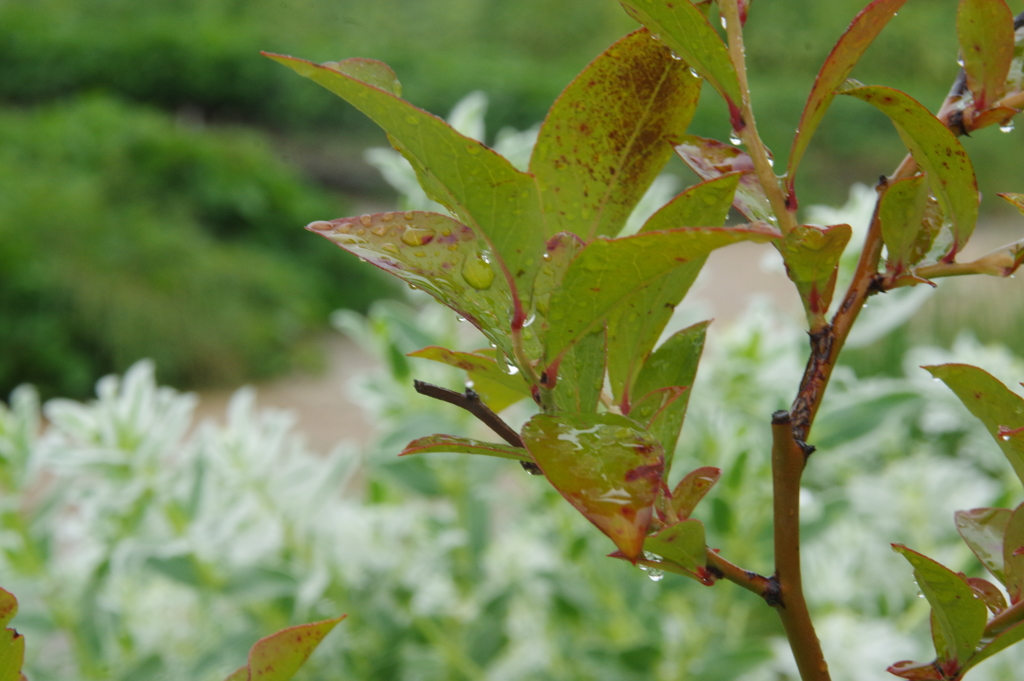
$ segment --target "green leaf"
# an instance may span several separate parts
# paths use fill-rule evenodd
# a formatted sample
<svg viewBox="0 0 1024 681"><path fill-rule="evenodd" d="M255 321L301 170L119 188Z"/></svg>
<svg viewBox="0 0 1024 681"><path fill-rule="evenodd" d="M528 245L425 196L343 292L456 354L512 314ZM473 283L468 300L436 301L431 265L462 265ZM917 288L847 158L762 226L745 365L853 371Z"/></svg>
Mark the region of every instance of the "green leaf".
<svg viewBox="0 0 1024 681"><path fill-rule="evenodd" d="M1004 571L1003 538L1011 513L1008 509L996 508L979 508L968 510L963 510L955 512L955 522L958 531L965 542L985 568L1001 583L1007 583Z"/></svg>
<svg viewBox="0 0 1024 681"><path fill-rule="evenodd" d="M1003 554L1005 575L1006 579L1005 584L1011 605L1017 604L1024 596L1024 504L1020 504L1010 516L1003 539Z"/></svg>
<svg viewBox="0 0 1024 681"><path fill-rule="evenodd" d="M398 456L403 456L422 453L437 452L462 453L488 456L528 462L533 462L526 450L501 444L480 441L468 438L442 434L437 434L417 439L409 443Z"/></svg>
<svg viewBox="0 0 1024 681"><path fill-rule="evenodd" d="M980 651L976 653L966 665L962 668L962 672L965 672L987 659L1024 639L1024 622L1021 622L1003 632L998 635Z"/></svg>
<svg viewBox="0 0 1024 681"><path fill-rule="evenodd" d="M533 307L529 316L530 325L523 329L522 336L527 353L532 357L540 357L543 353L543 341L550 326L549 320L552 295L561 288L570 264L584 247L583 241L577 236L568 232L561 232L547 241L542 257L543 261L533 285Z"/></svg>
<svg viewBox="0 0 1024 681"><path fill-rule="evenodd" d="M484 351L477 353L458 352L437 346L430 346L408 354L407 356L428 359L464 370L473 384L473 389L492 411L499 412L522 399L530 396L530 386L518 370L512 374L491 357L483 355Z"/></svg>
<svg viewBox="0 0 1024 681"><path fill-rule="evenodd" d="M16 597L4 589L0 589L0 681L18 681L25 678L20 674L24 660L24 637L12 628L6 628L18 611L18 605Z"/></svg>
<svg viewBox="0 0 1024 681"><path fill-rule="evenodd" d="M776 238L777 234L765 225L752 225L745 228L713 229L684 229L645 233L619 239L599 238L589 244L571 263L561 288L552 295L545 352L549 376L557 375L557 362L569 346L601 326L609 315L648 286L661 284L679 268L693 261L703 259L714 249L743 240L765 240Z"/></svg>
<svg viewBox="0 0 1024 681"><path fill-rule="evenodd" d="M654 501L661 485L664 459L661 447L636 421L613 413L587 414L536 415L523 428L522 437L533 458L555 488L580 512L611 539L627 558L635 563L641 553L647 530L652 518Z"/></svg>
<svg viewBox="0 0 1024 681"><path fill-rule="evenodd" d="M647 537L644 544L644 550L674 563L687 570L693 571L707 563L706 553L705 530L703 525L700 521L693 519L687 519L665 528L654 535Z"/></svg>
<svg viewBox="0 0 1024 681"><path fill-rule="evenodd" d="M894 675L909 681L944 681L945 678L936 666L934 662L928 662L922 663L906 660L894 664L888 667L886 671Z"/></svg>
<svg viewBox="0 0 1024 681"><path fill-rule="evenodd" d="M963 578L935 561L900 544L893 544L894 550L904 556L913 567L915 579L932 608L936 625L936 637L941 636L942 641L936 645L942 663L952 662L962 666L971 658L982 636L987 619L986 608L983 602L975 598L972 589ZM948 648L948 657L943 656L942 647Z"/></svg>
<svg viewBox="0 0 1024 681"><path fill-rule="evenodd" d="M338 62L324 62L322 66L338 71L355 79L389 93L397 97L401 97L401 85L394 71L386 64L377 60L362 58L351 58Z"/></svg>
<svg viewBox="0 0 1024 681"><path fill-rule="evenodd" d="M599 235L616 235L672 153L672 144L686 132L700 95L700 79L691 75L685 64L672 58L668 48L651 38L647 30L637 31L618 41L591 63L562 93L549 112L541 128L530 162L530 171L535 176L547 218L548 236L560 231L570 231L588 241Z"/></svg>
<svg viewBox="0 0 1024 681"><path fill-rule="evenodd" d="M887 115L894 124L902 140L923 170L928 173L930 183L944 213L951 218L955 245L947 258L949 262L961 250L971 236L977 220L979 196L972 163L955 134L918 102L904 93L894 89L880 86L854 86L843 88L840 93L858 98L873 105Z"/></svg>
<svg viewBox="0 0 1024 681"><path fill-rule="evenodd" d="M996 194L1018 209L1024 215L1024 194L1016 193L1000 193Z"/></svg>
<svg viewBox="0 0 1024 681"><path fill-rule="evenodd" d="M967 79L967 86L973 96L976 110L981 112L1003 95L1015 48L1014 21L1013 13L1004 0L960 0L957 15L957 28L963 64Z"/></svg>
<svg viewBox="0 0 1024 681"><path fill-rule="evenodd" d="M919 240L929 196L925 175L920 174L889 183L882 198L879 210L882 238L888 252L889 270L899 273L909 264L913 264L912 255Z"/></svg>
<svg viewBox="0 0 1024 681"><path fill-rule="evenodd" d="M986 580L981 578L967 577L966 580L971 587L976 597L979 598L994 615L1000 613L1008 607L1004 596L997 586Z"/></svg>
<svg viewBox="0 0 1024 681"><path fill-rule="evenodd" d="M705 341L708 322L700 322L677 332L670 337L645 360L638 374L631 394L639 396L635 409L642 409L640 403L648 396L662 389L672 387L689 387L693 385ZM690 397L690 390L688 389L672 402L662 409L651 429L659 439L666 454L666 470L670 469L675 449Z"/></svg>
<svg viewBox="0 0 1024 681"><path fill-rule="evenodd" d="M721 475L721 470L713 467L702 467L690 472L680 481L672 492L670 505L673 511L679 519L689 518L696 506L710 490L719 479Z"/></svg>
<svg viewBox="0 0 1024 681"><path fill-rule="evenodd" d="M674 443L679 434L686 403L683 398L689 396L688 386L672 386L659 389L642 396L629 412L630 417L644 424L648 431L665 447L666 443ZM673 455L666 449L666 472L669 468ZM678 409L671 408L677 404L683 405Z"/></svg>
<svg viewBox="0 0 1024 681"><path fill-rule="evenodd" d="M446 216L427 212L409 211L404 213L386 213L312 223L306 228L325 237L347 251L423 290L467 319L508 355L512 354L509 321L513 314L513 296L504 277L496 271L495 258L473 229Z"/></svg>
<svg viewBox="0 0 1024 681"><path fill-rule="evenodd" d="M852 228L844 223L824 228L808 225L800 225L793 229L782 239L776 242L785 262L787 274L794 283L800 295L810 327L815 330L825 324L825 316L831 303L838 272L838 264L844 250L852 235Z"/></svg>
<svg viewBox="0 0 1024 681"><path fill-rule="evenodd" d="M719 227L723 225L743 174L739 172L731 172L687 188L650 217L638 232L660 231L684 227Z"/></svg>
<svg viewBox="0 0 1024 681"><path fill-rule="evenodd" d="M559 365L558 377L552 393L553 405L559 410L572 413L596 413L604 381L607 358L606 334L604 328L598 331L586 335L566 351Z"/></svg>
<svg viewBox="0 0 1024 681"><path fill-rule="evenodd" d="M742 173L734 197L733 206L750 220L773 222L775 218L768 200L756 176L750 156L738 148L715 140L687 134L676 147L676 152L691 169L704 180L712 180L734 172Z"/></svg>
<svg viewBox="0 0 1024 681"><path fill-rule="evenodd" d="M797 169L809 143L832 101L836 90L846 79L867 48L907 0L874 0L858 14L833 48L820 70L804 108L791 148L787 170L787 186L791 195Z"/></svg>
<svg viewBox="0 0 1024 681"><path fill-rule="evenodd" d="M391 89L380 87L382 68L370 69L362 59L354 69L345 66L350 60L325 66L287 56L266 54L272 59L311 79L349 102L386 131L392 144L411 164L428 196L449 208L460 220L486 239L495 257L495 265L507 279L517 314L528 308L528 301L519 298L530 294L525 282L532 282L540 263L538 251L546 230L539 197L532 177L515 169L510 162L479 142L457 132L444 121L396 97ZM371 78L366 83L359 77Z"/></svg>
<svg viewBox="0 0 1024 681"><path fill-rule="evenodd" d="M703 13L688 0L624 0L622 4L628 14L648 28L653 36L662 41L677 55L711 84L723 96L730 108L735 128L740 122L741 90L737 73L724 42Z"/></svg>
<svg viewBox="0 0 1024 681"><path fill-rule="evenodd" d="M320 642L345 616L288 628L257 641L251 648L248 658L248 664L227 677L226 681L289 681L304 663Z"/></svg>
<svg viewBox="0 0 1024 681"><path fill-rule="evenodd" d="M1007 434L999 429L1004 428L1011 431L1024 427L1024 399L1009 390L999 381L983 370L969 365L957 364L922 367L936 377L941 379L959 398L973 415L982 421L1009 461L1020 479L1024 483L1024 430Z"/></svg>

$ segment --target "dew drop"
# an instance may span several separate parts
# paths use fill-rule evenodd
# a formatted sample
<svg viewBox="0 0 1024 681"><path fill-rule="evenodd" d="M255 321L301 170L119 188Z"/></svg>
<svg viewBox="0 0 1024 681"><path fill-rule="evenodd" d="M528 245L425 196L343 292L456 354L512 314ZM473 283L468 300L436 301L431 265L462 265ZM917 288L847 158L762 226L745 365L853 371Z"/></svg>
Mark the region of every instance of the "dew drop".
<svg viewBox="0 0 1024 681"><path fill-rule="evenodd" d="M661 38L660 34L656 33L651 33L651 38L656 41L660 41L662 39Z"/></svg>
<svg viewBox="0 0 1024 681"><path fill-rule="evenodd" d="M332 229L335 227L332 223L324 221L316 221L307 225L307 229L318 231L327 231Z"/></svg>
<svg viewBox="0 0 1024 681"><path fill-rule="evenodd" d="M727 30L728 28L728 24L726 16L722 15L721 17L720 15L720 21L722 28Z"/></svg>
<svg viewBox="0 0 1024 681"><path fill-rule="evenodd" d="M957 63L960 67L964 67L964 60L962 54L959 54L957 58Z"/></svg>
<svg viewBox="0 0 1024 681"><path fill-rule="evenodd" d="M435 234L434 230L429 228L419 228L408 225L405 229L401 237L402 242L410 246L422 246L429 243L434 238Z"/></svg>
<svg viewBox="0 0 1024 681"><path fill-rule="evenodd" d="M1004 133L1009 133L1013 131L1015 127L1014 125L1014 121L1011 119L1004 123L999 126L999 130Z"/></svg>
<svg viewBox="0 0 1024 681"><path fill-rule="evenodd" d="M770 167L774 167L774 159L770 157L768 157L767 160Z"/></svg>
<svg viewBox="0 0 1024 681"><path fill-rule="evenodd" d="M675 51L670 51L670 56L673 60L680 61L682 60L682 57L678 55Z"/></svg>
<svg viewBox="0 0 1024 681"><path fill-rule="evenodd" d="M338 232L348 234L351 230L351 223L344 222L337 225L336 230Z"/></svg>
<svg viewBox="0 0 1024 681"><path fill-rule="evenodd" d="M700 78L699 74L695 69L691 67L689 70L691 76L695 78Z"/></svg>
<svg viewBox="0 0 1024 681"><path fill-rule="evenodd" d="M445 227L441 229L441 234L443 237L447 237L451 235L451 230L447 227Z"/></svg>
<svg viewBox="0 0 1024 681"><path fill-rule="evenodd" d="M647 571L647 575L649 579L653 582L660 582L664 577L664 571L658 569L652 568Z"/></svg>
<svg viewBox="0 0 1024 681"><path fill-rule="evenodd" d="M921 592L917 592L917 597L920 598L925 598L924 594Z"/></svg>
<svg viewBox="0 0 1024 681"><path fill-rule="evenodd" d="M552 258L551 257L550 253L546 252L542 254L542 258L543 260L548 261Z"/></svg>
<svg viewBox="0 0 1024 681"><path fill-rule="evenodd" d="M394 217L394 213L392 212L385 212L382 217L382 221L387 222L391 221Z"/></svg>
<svg viewBox="0 0 1024 681"><path fill-rule="evenodd" d="M735 146L738 146L742 144L742 141L739 136L737 132L733 130L734 131L730 131L729 142Z"/></svg>
<svg viewBox="0 0 1024 681"><path fill-rule="evenodd" d="M528 341L533 339L533 334L532 330L528 329L524 329L522 333L524 339Z"/></svg>
<svg viewBox="0 0 1024 681"><path fill-rule="evenodd" d="M466 321L464 317L460 315L456 315L456 321L461 323Z"/></svg>
<svg viewBox="0 0 1024 681"><path fill-rule="evenodd" d="M362 257L359 257L359 261L364 263L367 262L367 259Z"/></svg>
<svg viewBox="0 0 1024 681"><path fill-rule="evenodd" d="M359 219L362 225L366 227L370 227L372 223L372 219L370 215L362 215Z"/></svg>
<svg viewBox="0 0 1024 681"><path fill-rule="evenodd" d="M416 251L415 250L414 255L419 258L422 258L426 256L426 253L423 251Z"/></svg>
<svg viewBox="0 0 1024 681"><path fill-rule="evenodd" d="M508 375L513 376L517 375L519 373L519 369L515 365L507 364L506 366Z"/></svg>
<svg viewBox="0 0 1024 681"><path fill-rule="evenodd" d="M361 236L365 234L366 230L363 228L358 228L355 232L356 235Z"/></svg>
<svg viewBox="0 0 1024 681"><path fill-rule="evenodd" d="M414 211L406 211L404 214L405 219L408 220L412 220L415 216L415 215Z"/></svg>
<svg viewBox="0 0 1024 681"><path fill-rule="evenodd" d="M395 244L391 243L386 243L381 246L381 249L387 252L394 254L399 254L400 252L399 248Z"/></svg>
<svg viewBox="0 0 1024 681"><path fill-rule="evenodd" d="M410 283L408 286L411 290L418 290L418 287L415 285Z"/></svg>
<svg viewBox="0 0 1024 681"><path fill-rule="evenodd" d="M1001 440L1005 441L1009 441L1011 439L1010 436L1011 435L1005 434L1001 436Z"/></svg>
<svg viewBox="0 0 1024 681"><path fill-rule="evenodd" d="M379 237L383 237L387 234L389 227L383 224L380 224L370 229L371 233Z"/></svg>

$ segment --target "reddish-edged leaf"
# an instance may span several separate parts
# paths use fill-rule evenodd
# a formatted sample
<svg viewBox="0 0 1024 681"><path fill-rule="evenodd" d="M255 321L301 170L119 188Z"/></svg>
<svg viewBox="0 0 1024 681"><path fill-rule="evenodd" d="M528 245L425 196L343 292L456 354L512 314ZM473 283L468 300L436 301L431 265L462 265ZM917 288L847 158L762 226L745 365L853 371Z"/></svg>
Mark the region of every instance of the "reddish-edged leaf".
<svg viewBox="0 0 1024 681"><path fill-rule="evenodd" d="M888 672L894 675L909 681L944 681L945 677L937 666L935 662L927 662L923 663L906 660L894 664L887 668Z"/></svg>
<svg viewBox="0 0 1024 681"><path fill-rule="evenodd" d="M819 71L803 112L790 152L787 171L787 185L791 193L797 169L811 139L833 99L836 90L846 79L867 48L907 0L875 0L858 14L836 44Z"/></svg>
<svg viewBox="0 0 1024 681"><path fill-rule="evenodd" d="M996 508L978 508L969 510L963 510L955 512L955 524L962 538L978 559L1000 583L1006 584L1003 553L1003 539L1011 513L1008 509Z"/></svg>
<svg viewBox="0 0 1024 681"><path fill-rule="evenodd" d="M670 505L673 511L679 519L684 519L689 517L697 505L710 490L719 479L721 475L721 470L713 467L701 467L690 472L680 481L672 492Z"/></svg>
<svg viewBox="0 0 1024 681"><path fill-rule="evenodd" d="M825 323L825 316L831 303L838 271L838 264L844 250L852 235L851 226L844 224L822 228L810 225L799 225L775 243L783 257L789 278L794 282L800 295L810 327L815 330Z"/></svg>
<svg viewBox="0 0 1024 681"><path fill-rule="evenodd" d="M637 397L635 409L641 410L635 418L642 418L639 414L643 413L642 403L656 392L667 388L689 388L694 382L705 339L708 322L702 322L680 330L671 336L645 360L638 374L631 394ZM670 469L676 445L684 419L691 393L687 389L670 402L662 407L649 428L662 444L666 454L666 470Z"/></svg>
<svg viewBox="0 0 1024 681"><path fill-rule="evenodd" d="M526 450L501 444L480 441L468 438L442 434L437 434L416 439L409 443L398 456L436 452L462 453L489 456L527 462L533 461Z"/></svg>
<svg viewBox="0 0 1024 681"><path fill-rule="evenodd" d="M668 48L651 38L647 30L639 30L618 41L591 63L562 93L549 112L541 128L530 162L530 171L535 176L547 218L548 237L559 231L571 231L587 241L599 235L617 235L635 206L672 154L672 144L686 132L700 95L700 79L691 75L686 65L672 57Z"/></svg>
<svg viewBox="0 0 1024 681"><path fill-rule="evenodd" d="M266 54L271 58L316 82L349 102L386 131L392 144L412 165L424 190L429 197L449 208L460 220L486 239L494 257L493 265L508 281L508 288L514 296L517 315L528 308L529 287L523 284L533 280L540 264L539 251L545 233L544 218L533 177L515 169L510 162L479 142L457 132L441 119L402 100L385 84L384 66L370 66L367 60L360 60L352 67L350 60L322 65L287 56Z"/></svg>
<svg viewBox="0 0 1024 681"><path fill-rule="evenodd" d="M311 223L306 229L322 235L347 251L423 290L464 317L482 331L488 338L511 357L512 349L509 340L509 320L513 315L512 293L495 263L496 258L473 229L443 215L416 211L386 213Z"/></svg>
<svg viewBox="0 0 1024 681"><path fill-rule="evenodd" d="M749 219L771 222L774 218L770 204L755 174L752 160L747 153L736 147L715 140L687 134L676 147L676 152L693 171L704 180L712 180L727 174L737 172L742 173L734 197L733 206Z"/></svg>
<svg viewBox="0 0 1024 681"><path fill-rule="evenodd" d="M24 658L24 652L25 644L24 637L12 628L6 628L18 611L17 599L10 593L0 588L0 681L18 681L25 678L21 675Z"/></svg>
<svg viewBox="0 0 1024 681"><path fill-rule="evenodd" d="M1012 11L1004 0L960 0L957 15L957 27L964 69L967 77L967 85L973 96L976 109L981 111L997 100L1003 93L1015 50L1014 19Z"/></svg>
<svg viewBox="0 0 1024 681"><path fill-rule="evenodd" d="M685 519L676 524L664 528L657 533L646 538L644 545L644 551L654 554L689 571L694 571L699 567L703 567L706 563L706 555L705 532L703 524L699 521L694 519Z"/></svg>
<svg viewBox="0 0 1024 681"><path fill-rule="evenodd" d="M1011 605L1017 604L1024 596L1024 504L1020 504L1010 516L1003 539L1003 555L1005 575L1006 579L1005 584Z"/></svg>
<svg viewBox="0 0 1024 681"><path fill-rule="evenodd" d="M706 181L688 188L652 215L638 232L658 231L686 227L718 227L723 225L743 174L739 172L732 172Z"/></svg>
<svg viewBox="0 0 1024 681"><path fill-rule="evenodd" d="M840 93L858 98L875 106L890 118L903 141L921 168L928 173L930 183L943 211L950 219L955 243L951 253L946 257L949 262L959 252L972 234L977 220L979 197L972 163L955 134L918 102L903 92L890 88L878 86L863 86L858 84L841 88Z"/></svg>
<svg viewBox="0 0 1024 681"><path fill-rule="evenodd" d="M941 379L959 398L973 415L982 421L1009 461L1020 479L1024 483L1024 431L1016 430L1024 427L1024 399L1009 390L1000 382L982 369L973 366L960 364L948 364L923 367L936 377Z"/></svg>
<svg viewBox="0 0 1024 681"><path fill-rule="evenodd" d="M995 585L985 579L965 576L961 572L977 597L984 602L993 615L997 615L1001 612L1006 609L1007 605L1004 595Z"/></svg>
<svg viewBox="0 0 1024 681"><path fill-rule="evenodd" d="M549 239L545 246L542 265L538 272L533 288L533 307L528 318L529 325L523 329L522 334L525 346L530 356L540 356L543 352L542 347L543 339L548 331L551 300L554 293L561 288L570 264L584 247L583 241L577 236L568 232L562 232Z"/></svg>
<svg viewBox="0 0 1024 681"><path fill-rule="evenodd" d="M663 448L668 444L674 445L678 437L688 400L684 401L684 394L688 399L689 391L687 386L671 386L658 389L647 393L639 399L629 412L630 417L644 424L649 432L662 444ZM670 467L673 456L666 448L666 472Z"/></svg>
<svg viewBox="0 0 1024 681"><path fill-rule="evenodd" d="M449 365L466 371L469 379L473 384L473 389L487 406L497 413L522 399L530 396L530 387L520 372L511 373L508 367L501 365L490 356L476 353L458 352L437 346L428 346L407 356L427 359Z"/></svg>
<svg viewBox="0 0 1024 681"><path fill-rule="evenodd" d="M923 173L889 183L882 198L879 210L882 238L888 252L889 270L898 273L911 263L912 255L919 240L929 196L928 186Z"/></svg>
<svg viewBox="0 0 1024 681"><path fill-rule="evenodd" d="M1024 194L1016 193L1000 193L996 194L1018 209L1024 215Z"/></svg>
<svg viewBox="0 0 1024 681"><path fill-rule="evenodd" d="M557 375L557 363L567 348L585 335L599 329L618 306L628 303L647 286L661 286L678 269L703 258L714 249L743 240L771 240L779 235L767 225L750 225L745 228L699 229L683 229L645 233L618 239L599 238L587 245L571 263L561 287L551 298L545 353L549 376Z"/></svg>
<svg viewBox="0 0 1024 681"><path fill-rule="evenodd" d="M914 576L923 594L931 606L936 630L933 634L940 663L944 668L951 666L962 666L972 657L984 631L987 615L985 604L975 597L969 584L960 576L935 561L900 544L893 544L894 550L903 555L914 568Z"/></svg>
<svg viewBox="0 0 1024 681"><path fill-rule="evenodd" d="M226 681L289 681L304 663L321 641L344 616L333 619L291 627L259 640L249 651L248 664L227 677Z"/></svg>
<svg viewBox="0 0 1024 681"><path fill-rule="evenodd" d="M660 444L635 421L613 413L536 415L523 428L522 437L534 460L555 488L580 512L611 539L627 558L635 562L640 555L653 512L653 505L662 480L664 458Z"/></svg>
<svg viewBox="0 0 1024 681"><path fill-rule="evenodd" d="M739 114L742 98L737 72L729 56L728 49L717 32L710 24L706 16L688 0L624 0L621 4L631 16L649 29L652 34L667 45L677 55L711 84L723 97L730 107L735 125L739 122Z"/></svg>
<svg viewBox="0 0 1024 681"><path fill-rule="evenodd" d="M1024 622L1021 622L997 635L972 657L970 661L961 669L962 673L966 673L970 669L999 652L1023 640L1024 640Z"/></svg>

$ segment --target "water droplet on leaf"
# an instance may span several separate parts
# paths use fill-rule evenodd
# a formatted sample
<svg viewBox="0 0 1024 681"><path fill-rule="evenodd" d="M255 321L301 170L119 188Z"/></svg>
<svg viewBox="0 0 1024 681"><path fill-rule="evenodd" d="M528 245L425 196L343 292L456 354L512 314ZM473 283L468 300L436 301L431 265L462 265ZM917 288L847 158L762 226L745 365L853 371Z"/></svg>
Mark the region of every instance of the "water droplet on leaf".
<svg viewBox="0 0 1024 681"><path fill-rule="evenodd" d="M307 227L307 229L318 231L327 231L333 229L334 225L332 223L324 221L316 221L311 223Z"/></svg>
<svg viewBox="0 0 1024 681"><path fill-rule="evenodd" d="M486 290L491 286L495 276L494 271L484 255L480 254L472 254L467 256L463 263L461 274L469 285L478 290Z"/></svg>
<svg viewBox="0 0 1024 681"><path fill-rule="evenodd" d="M1014 120L1010 119L999 126L999 130L1004 133L1009 133L1013 131L1015 126L1014 125Z"/></svg>
<svg viewBox="0 0 1024 681"><path fill-rule="evenodd" d="M729 142L735 146L738 146L742 144L742 141L737 132L733 130L734 131L730 131Z"/></svg>
<svg viewBox="0 0 1024 681"><path fill-rule="evenodd" d="M652 568L647 571L647 575L650 580L654 582L660 582L664 577L664 571L658 569Z"/></svg>
<svg viewBox="0 0 1024 681"><path fill-rule="evenodd" d="M722 15L721 17L720 15L720 21L722 28L727 30L728 28L728 24L726 16Z"/></svg>
<svg viewBox="0 0 1024 681"><path fill-rule="evenodd" d="M681 61L683 59L674 51L670 51L670 55L672 59L677 61Z"/></svg>
<svg viewBox="0 0 1024 681"><path fill-rule="evenodd" d="M372 218L368 215L362 215L359 219L362 224L366 227L370 227L372 223Z"/></svg>
<svg viewBox="0 0 1024 681"><path fill-rule="evenodd" d="M429 243L434 238L435 234L434 230L429 228L419 228L408 225L401 237L402 242L410 246L422 246Z"/></svg>

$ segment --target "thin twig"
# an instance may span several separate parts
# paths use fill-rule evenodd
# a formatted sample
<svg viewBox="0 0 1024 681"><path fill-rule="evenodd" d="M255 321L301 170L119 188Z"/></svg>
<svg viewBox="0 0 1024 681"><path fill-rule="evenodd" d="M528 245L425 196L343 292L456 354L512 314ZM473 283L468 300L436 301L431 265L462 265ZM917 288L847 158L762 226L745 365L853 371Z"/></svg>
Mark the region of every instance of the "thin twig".
<svg viewBox="0 0 1024 681"><path fill-rule="evenodd" d="M778 585L777 581L754 572L746 570L721 557L715 550L709 547L706 551L706 569L717 579L725 579L763 598L769 605L774 606L778 600Z"/></svg>
<svg viewBox="0 0 1024 681"><path fill-rule="evenodd" d="M500 437L513 447L525 449L525 445L517 432L506 423L482 401L477 393L468 387L464 394L418 380L414 380L414 387L417 392L426 396L461 407L473 415L490 428ZM522 467L533 475L542 475L541 471L537 465L531 462L521 461Z"/></svg>

